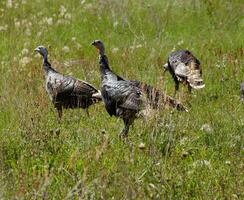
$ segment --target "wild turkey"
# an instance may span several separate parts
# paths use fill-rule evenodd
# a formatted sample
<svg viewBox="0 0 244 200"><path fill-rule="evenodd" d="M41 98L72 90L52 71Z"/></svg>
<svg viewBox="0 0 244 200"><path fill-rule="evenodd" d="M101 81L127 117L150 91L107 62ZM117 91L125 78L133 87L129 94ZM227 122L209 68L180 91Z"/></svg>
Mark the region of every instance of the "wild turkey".
<svg viewBox="0 0 244 200"><path fill-rule="evenodd" d="M243 81L240 86L240 96L242 101L244 101L244 81Z"/></svg>
<svg viewBox="0 0 244 200"><path fill-rule="evenodd" d="M102 81L101 88L101 92L106 109L110 116L114 116L122 118L124 123L124 127L120 135L123 136L127 136L130 126L133 122L137 115L139 111L145 108L145 104L149 104L151 107L156 108L158 107L160 102L164 103L177 108L177 109L186 111L186 108L180 103L174 99L168 96L162 92L146 84L144 84L138 81L134 81L126 80L117 75L110 69L107 56L105 54L105 49L103 44L100 40L96 40L91 44L98 49L99 53L99 62Z"/></svg>
<svg viewBox="0 0 244 200"><path fill-rule="evenodd" d="M175 82L175 94L177 93L176 92L179 88L179 83L181 82L188 85L188 90L190 93L192 88L196 89L200 89L205 87L202 76L202 71L200 66L200 62L190 51L186 50L180 50L170 54L168 58L168 63L164 65L165 69L165 70L169 70Z"/></svg>
<svg viewBox="0 0 244 200"><path fill-rule="evenodd" d="M43 46L39 46L34 50L42 55L43 59L43 67L45 74L45 88L55 108L57 109L59 118L63 117L62 116L62 108L66 109L71 108L71 109L78 108L82 108L87 110L89 106L101 100L101 95L100 91L94 88L93 86L86 82L69 76L65 76L56 71L51 65L48 61L48 53L47 49Z"/></svg>

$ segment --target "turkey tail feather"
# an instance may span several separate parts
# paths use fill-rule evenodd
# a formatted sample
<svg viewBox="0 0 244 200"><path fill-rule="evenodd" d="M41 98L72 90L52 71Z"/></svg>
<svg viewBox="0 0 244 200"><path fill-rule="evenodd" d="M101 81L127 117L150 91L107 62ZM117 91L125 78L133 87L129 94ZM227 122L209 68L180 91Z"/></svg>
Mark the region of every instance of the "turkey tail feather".
<svg viewBox="0 0 244 200"><path fill-rule="evenodd" d="M204 81L203 80L201 71L198 65L198 63L192 62L190 64L190 72L187 79L191 87L195 89L200 89L205 87Z"/></svg>
<svg viewBox="0 0 244 200"><path fill-rule="evenodd" d="M102 101L102 95L99 89L96 93L92 94L92 101L94 104L100 101Z"/></svg>
<svg viewBox="0 0 244 200"><path fill-rule="evenodd" d="M162 91L158 90L158 89L144 83L141 83L140 86L141 89L144 94L146 94L147 100L147 104L148 102L150 106L155 109L157 108L162 104L168 105L177 109L177 110L189 112L188 111L187 109L182 103L166 94Z"/></svg>

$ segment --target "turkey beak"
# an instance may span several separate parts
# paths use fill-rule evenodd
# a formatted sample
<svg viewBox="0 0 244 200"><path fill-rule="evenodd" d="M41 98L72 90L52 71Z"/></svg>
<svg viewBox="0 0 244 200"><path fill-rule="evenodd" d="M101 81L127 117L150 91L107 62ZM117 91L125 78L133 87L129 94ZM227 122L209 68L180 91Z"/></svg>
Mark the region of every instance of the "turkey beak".
<svg viewBox="0 0 244 200"><path fill-rule="evenodd" d="M36 52L39 52L39 48L37 48L33 50Z"/></svg>
<svg viewBox="0 0 244 200"><path fill-rule="evenodd" d="M90 44L93 46L97 49L98 53L100 51L98 46L97 46L95 41L94 41Z"/></svg>

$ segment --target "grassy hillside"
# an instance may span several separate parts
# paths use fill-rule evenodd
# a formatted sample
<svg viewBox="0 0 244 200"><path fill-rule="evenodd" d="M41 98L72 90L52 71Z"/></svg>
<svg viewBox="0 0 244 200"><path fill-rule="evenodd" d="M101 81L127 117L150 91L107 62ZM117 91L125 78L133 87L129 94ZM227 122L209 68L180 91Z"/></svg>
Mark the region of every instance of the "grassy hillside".
<svg viewBox="0 0 244 200"><path fill-rule="evenodd" d="M45 0L5 0L0 2L0 169L0 199L167 199L244 199L244 106L239 99L239 85L244 76L243 64L244 18L244 4L242 0L171 0L142 0L105 0L101 1L77 0L68 1L62 0L49 1ZM34 48L41 44L48 47L51 62L58 71L89 81L99 88L100 80L97 53L90 43L95 39L101 39L107 47L107 54L113 70L125 78L140 80L167 91L168 95L174 93L174 85L169 72L163 76L162 66L171 50L185 48L190 50L201 60L206 87L190 96L186 94L187 89L182 87L177 97L190 109L190 113L182 113L168 109L157 111L146 120L138 119L130 130L128 142L119 140L118 134L123 127L122 120L109 117L102 103L90 108L90 117L82 110L65 110L61 124L57 124L57 115L44 90L44 77L41 58L34 53ZM146 148L139 148L143 142Z"/></svg>

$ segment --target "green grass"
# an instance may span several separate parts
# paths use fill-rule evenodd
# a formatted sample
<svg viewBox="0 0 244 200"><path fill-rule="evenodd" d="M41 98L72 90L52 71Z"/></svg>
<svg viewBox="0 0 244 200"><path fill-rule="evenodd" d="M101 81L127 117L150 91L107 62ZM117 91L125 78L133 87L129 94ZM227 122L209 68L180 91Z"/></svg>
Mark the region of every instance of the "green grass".
<svg viewBox="0 0 244 200"><path fill-rule="evenodd" d="M203 0L180 0L168 1L164 0L140 1L123 0L83 1L75 0L71 1L57 0L50 2L46 0L26 1L15 0L10 8L6 8L6 1L0 1L0 55L1 59L0 76L0 199L165 199L244 199L244 140L243 136L244 124L244 106L239 99L239 85L244 77L243 64L244 19L243 15L244 5L243 0ZM57 123L57 115L44 90L44 77L41 65L41 58L34 53L34 48L41 44L47 46L50 54L50 61L58 71L89 81L99 88L100 78L97 53L90 43L95 39L101 39L105 43L109 60L114 71L125 78L141 80L173 94L174 84L169 73L164 76L162 66L166 61L167 55L174 49L187 48L201 60L206 87L190 96L186 94L186 88L181 87L178 96L190 109L189 114L163 109L146 120L138 119L130 130L128 142L121 141L117 136L123 126L121 120L109 117L102 103L90 108L90 117L82 110L65 110L61 125ZM65 45L71 50L67 53L62 50ZM141 143L146 144L144 149L138 148ZM66 64L74 60L79 61L72 64Z"/></svg>

